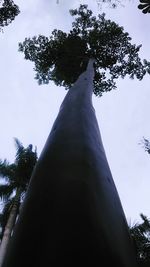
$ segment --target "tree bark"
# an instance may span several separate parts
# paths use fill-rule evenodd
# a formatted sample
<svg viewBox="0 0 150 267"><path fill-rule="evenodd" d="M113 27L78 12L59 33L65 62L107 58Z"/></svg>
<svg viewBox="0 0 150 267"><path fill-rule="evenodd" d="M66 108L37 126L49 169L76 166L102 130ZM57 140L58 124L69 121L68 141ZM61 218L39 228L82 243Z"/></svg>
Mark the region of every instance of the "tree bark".
<svg viewBox="0 0 150 267"><path fill-rule="evenodd" d="M111 173L106 157L101 138L92 102L93 82L94 73L93 66L93 60L91 59L85 72L81 74L79 78L67 94L60 108L60 110L39 160L33 174L22 210L18 220L5 262L3 267L24 267L28 266L37 267L49 266L53 267L60 266L69 266L73 267L78 266L106 267L110 266L123 267L136 267L136 262L134 252L131 241L126 220L122 207Z"/></svg>
<svg viewBox="0 0 150 267"><path fill-rule="evenodd" d="M5 227L4 233L2 239L0 246L0 267L2 267L3 263L7 250L8 246L11 236L16 220L18 212L20 201L20 191L18 188L14 202L10 211L10 212L7 223Z"/></svg>

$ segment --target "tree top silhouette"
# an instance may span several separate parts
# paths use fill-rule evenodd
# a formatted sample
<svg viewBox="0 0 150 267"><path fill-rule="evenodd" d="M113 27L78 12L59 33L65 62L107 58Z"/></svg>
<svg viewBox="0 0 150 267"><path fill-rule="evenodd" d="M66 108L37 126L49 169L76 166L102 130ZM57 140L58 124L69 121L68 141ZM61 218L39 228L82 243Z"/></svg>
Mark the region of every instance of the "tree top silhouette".
<svg viewBox="0 0 150 267"><path fill-rule="evenodd" d="M123 78L128 74L131 79L135 77L141 81L146 72L150 73L150 64L147 60L141 61L138 53L140 49L141 45L136 46L135 44L131 44L131 38L128 33L124 31L124 29L114 22L106 18L104 13L100 15L96 18L93 14L91 10L89 10L87 5L80 5L79 9L70 10L70 13L75 19L72 24L72 29L67 33L57 29L54 29L49 37L41 35L30 38L26 38L23 43L19 43L19 51L24 52L25 58L34 62L36 74L35 78L38 80L39 84L46 83L53 80L56 85L64 86L68 89L72 86L82 72L86 69L87 63L89 58L94 58L95 62L94 67L95 71L94 84L94 94L101 96L103 92L109 91L116 88L116 79L120 77Z"/></svg>

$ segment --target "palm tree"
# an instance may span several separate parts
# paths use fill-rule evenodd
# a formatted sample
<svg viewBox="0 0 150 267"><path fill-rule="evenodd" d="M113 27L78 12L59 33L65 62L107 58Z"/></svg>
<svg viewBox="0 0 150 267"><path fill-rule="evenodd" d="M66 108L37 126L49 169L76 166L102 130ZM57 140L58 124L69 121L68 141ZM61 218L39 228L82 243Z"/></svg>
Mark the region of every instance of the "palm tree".
<svg viewBox="0 0 150 267"><path fill-rule="evenodd" d="M32 151L32 144L25 148L23 146L17 138L15 138L16 151L15 162L11 164L6 160L0 162L0 175L4 180L4 184L0 184L0 197L4 203L4 207L0 217L1 229L1 234L2 238L0 250L0 266L2 266L3 261L6 251L16 220L19 213L20 206L24 198L30 178L34 167L37 161L37 153L35 147L35 151Z"/></svg>

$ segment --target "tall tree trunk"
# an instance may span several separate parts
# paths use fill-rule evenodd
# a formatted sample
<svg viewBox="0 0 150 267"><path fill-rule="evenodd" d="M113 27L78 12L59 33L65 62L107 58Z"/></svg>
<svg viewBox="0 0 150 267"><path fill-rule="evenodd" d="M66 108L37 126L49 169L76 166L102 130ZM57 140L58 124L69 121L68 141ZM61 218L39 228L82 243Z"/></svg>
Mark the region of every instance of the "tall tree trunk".
<svg viewBox="0 0 150 267"><path fill-rule="evenodd" d="M7 251L8 246L11 236L16 220L18 213L18 211L20 203L20 190L18 189L16 193L15 200L14 198L14 203L12 205L8 219L7 223L6 224L4 232L1 243L0 248L0 267L2 267L3 262Z"/></svg>
<svg viewBox="0 0 150 267"><path fill-rule="evenodd" d="M127 224L117 191L110 171L104 150L94 110L92 104L93 80L94 71L93 68L93 61L91 58L86 71L79 78L67 94L61 106L60 111L52 129L34 172L31 181L26 197L12 240L6 260L3 267L40 267L49 266L53 267L60 266L69 266L73 267L78 266L106 267L110 266L123 267L135 267L136 265L134 253L130 238Z"/></svg>

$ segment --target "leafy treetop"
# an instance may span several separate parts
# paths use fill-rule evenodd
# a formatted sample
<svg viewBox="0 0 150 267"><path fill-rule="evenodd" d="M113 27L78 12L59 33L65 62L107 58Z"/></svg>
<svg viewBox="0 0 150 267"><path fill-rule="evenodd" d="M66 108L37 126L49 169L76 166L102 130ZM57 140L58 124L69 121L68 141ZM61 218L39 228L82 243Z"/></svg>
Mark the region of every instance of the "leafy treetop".
<svg viewBox="0 0 150 267"><path fill-rule="evenodd" d="M76 18L72 24L72 28L68 34L60 30L55 29L49 38L42 35L36 36L32 38L26 38L23 43L19 43L19 51L24 52L25 58L34 62L36 74L35 78L38 80L39 84L46 83L53 80L56 85L65 86L67 89L71 87L78 77L85 69L89 58L95 58L94 94L101 96L103 92L112 90L116 88L115 80L120 77L124 78L127 74L132 78L136 77L137 79L141 80L146 73L146 72L150 73L150 63L145 60L142 62L138 54L141 45L137 46L130 43L131 39L128 33L123 31L124 29L111 20L105 18L105 14L98 15L98 18L92 15L92 11L87 8L87 5L80 5L79 9L70 10L70 14Z"/></svg>
<svg viewBox="0 0 150 267"><path fill-rule="evenodd" d="M3 0L5 1L0 0L0 27L3 27L9 25L15 18L19 13L20 11L19 12L19 7L11 0ZM2 5L1 3L2 1Z"/></svg>

